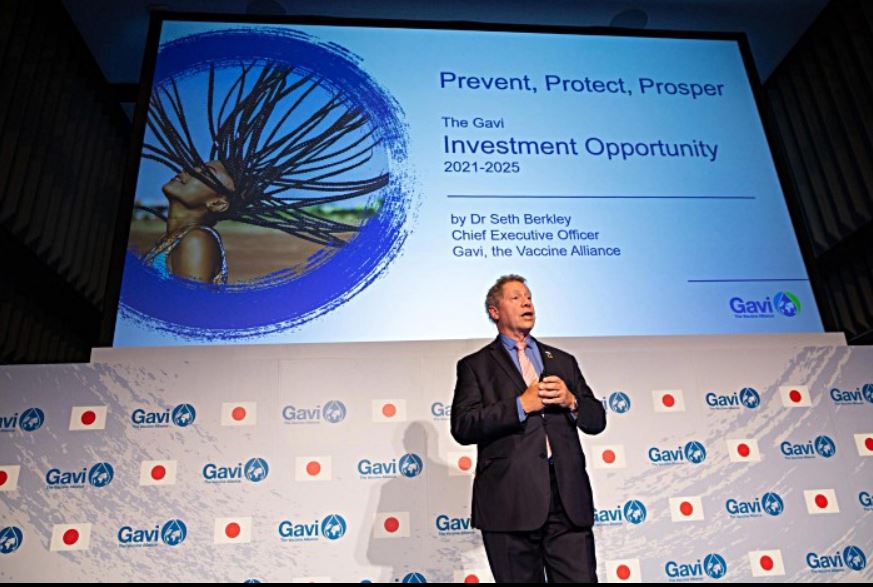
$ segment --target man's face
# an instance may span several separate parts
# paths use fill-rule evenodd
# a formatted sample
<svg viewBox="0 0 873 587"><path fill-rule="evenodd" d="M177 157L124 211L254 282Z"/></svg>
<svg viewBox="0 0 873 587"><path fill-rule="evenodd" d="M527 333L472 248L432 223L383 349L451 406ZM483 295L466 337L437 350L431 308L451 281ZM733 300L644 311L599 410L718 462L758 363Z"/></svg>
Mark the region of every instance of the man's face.
<svg viewBox="0 0 873 587"><path fill-rule="evenodd" d="M502 295L496 307L492 306L489 311L493 319L497 321L498 330L502 333L521 333L526 334L531 331L535 323L535 311L530 290L524 283L512 281L503 285Z"/></svg>

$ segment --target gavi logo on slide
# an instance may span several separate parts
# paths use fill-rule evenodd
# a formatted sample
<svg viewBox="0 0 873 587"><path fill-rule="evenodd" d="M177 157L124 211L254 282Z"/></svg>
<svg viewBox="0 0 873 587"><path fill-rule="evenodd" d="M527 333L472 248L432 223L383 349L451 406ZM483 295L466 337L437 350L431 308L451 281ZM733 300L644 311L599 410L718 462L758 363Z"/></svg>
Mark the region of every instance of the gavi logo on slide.
<svg viewBox="0 0 873 587"><path fill-rule="evenodd" d="M755 318L774 318L778 316L793 318L801 313L801 304L799 298L791 292L779 291L772 298L768 296L762 299L745 298L738 296L732 297L729 302L730 309L736 318L744 319Z"/></svg>

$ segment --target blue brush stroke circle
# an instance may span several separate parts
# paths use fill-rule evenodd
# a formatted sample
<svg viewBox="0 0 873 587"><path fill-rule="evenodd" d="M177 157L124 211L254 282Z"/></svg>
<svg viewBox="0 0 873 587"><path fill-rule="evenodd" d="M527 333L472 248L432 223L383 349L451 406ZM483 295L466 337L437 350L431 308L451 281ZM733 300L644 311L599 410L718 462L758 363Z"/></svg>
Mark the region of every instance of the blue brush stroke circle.
<svg viewBox="0 0 873 587"><path fill-rule="evenodd" d="M216 341L253 337L295 328L344 304L378 278L399 253L407 235L405 225L412 192L406 184L410 181L401 170L406 159L406 127L402 120L402 110L393 98L357 65L360 59L337 45L322 43L301 32L270 28L257 30L243 29L197 34L167 43L161 48L154 78L154 88L170 80L206 70L210 64L236 64L258 60L302 68L316 72L324 82L340 90L348 100L368 113L377 138L387 151L390 182L380 193L384 202L379 212L365 223L355 238L319 267L290 280L257 287L220 287L176 279L165 279L128 250L120 303L121 312L150 329L157 329L186 338Z"/></svg>

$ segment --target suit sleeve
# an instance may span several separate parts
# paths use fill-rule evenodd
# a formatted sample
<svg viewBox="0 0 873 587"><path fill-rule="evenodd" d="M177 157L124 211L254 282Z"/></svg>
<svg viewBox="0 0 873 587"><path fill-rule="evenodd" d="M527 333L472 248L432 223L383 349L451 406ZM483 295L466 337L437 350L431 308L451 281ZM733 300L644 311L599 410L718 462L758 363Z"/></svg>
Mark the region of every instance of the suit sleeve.
<svg viewBox="0 0 873 587"><path fill-rule="evenodd" d="M457 379L451 411L451 432L454 439L462 445L478 444L488 442L503 436L523 430L524 423L520 422L516 398L508 398L487 406L483 406L483 395L481 386L474 372L466 361L462 360L457 364Z"/></svg>
<svg viewBox="0 0 873 587"><path fill-rule="evenodd" d="M577 361L573 357L573 380L568 386L577 399L577 411L576 424L580 430L589 435L598 435L606 429L606 413L602 402L597 399L582 374Z"/></svg>

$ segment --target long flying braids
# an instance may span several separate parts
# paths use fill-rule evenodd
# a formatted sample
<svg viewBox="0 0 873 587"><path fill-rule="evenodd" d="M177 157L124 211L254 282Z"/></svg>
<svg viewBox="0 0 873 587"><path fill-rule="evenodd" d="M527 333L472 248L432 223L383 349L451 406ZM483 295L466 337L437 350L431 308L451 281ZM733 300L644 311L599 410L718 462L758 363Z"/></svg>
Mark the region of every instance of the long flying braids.
<svg viewBox="0 0 873 587"><path fill-rule="evenodd" d="M172 80L152 93L147 124L156 142L144 146L143 157L159 162L175 172L185 171L228 199L229 207L219 218L280 230L293 236L325 246L340 247L346 244L339 234L358 232L358 226L323 218L306 209L354 198L377 191L388 183L388 173L358 179L354 171L369 163L379 142L370 126L367 113L350 104L308 72L296 73L291 66L265 65L254 75L255 63L240 65L240 73L217 105L215 66L210 65L206 105L211 146L208 158L204 159L195 145L176 82ZM235 188L229 191L205 164L212 160L220 160L234 181ZM316 98L323 103L313 108Z"/></svg>

